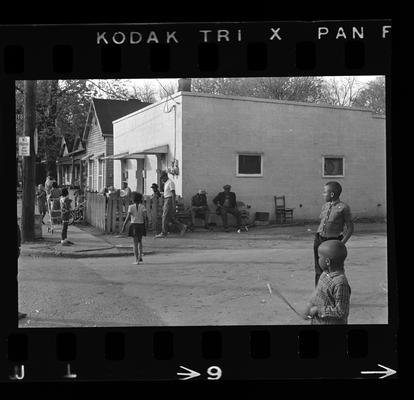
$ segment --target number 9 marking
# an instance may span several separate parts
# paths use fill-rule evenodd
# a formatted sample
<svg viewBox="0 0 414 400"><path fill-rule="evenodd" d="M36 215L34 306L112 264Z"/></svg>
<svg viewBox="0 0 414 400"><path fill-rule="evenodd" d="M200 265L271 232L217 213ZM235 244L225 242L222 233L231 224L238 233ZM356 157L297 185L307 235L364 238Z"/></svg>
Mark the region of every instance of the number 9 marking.
<svg viewBox="0 0 414 400"><path fill-rule="evenodd" d="M222 370L217 366L210 366L207 371L208 375L211 375L206 379L211 380L217 380L221 378L222 374Z"/></svg>

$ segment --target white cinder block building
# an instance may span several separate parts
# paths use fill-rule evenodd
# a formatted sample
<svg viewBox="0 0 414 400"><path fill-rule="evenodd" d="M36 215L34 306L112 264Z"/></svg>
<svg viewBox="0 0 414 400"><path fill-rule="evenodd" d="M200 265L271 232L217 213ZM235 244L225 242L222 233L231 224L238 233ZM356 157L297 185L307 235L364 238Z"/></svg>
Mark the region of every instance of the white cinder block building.
<svg viewBox="0 0 414 400"><path fill-rule="evenodd" d="M170 98L138 110L113 122L114 140L114 185L121 188L121 182L126 179L132 189L148 194L152 193L150 187L153 182L159 183L159 172L170 167L178 167L178 174L170 175L176 184L177 194L182 195L186 206L199 188L206 188L210 202L225 184L230 184L238 199L250 205L252 212L269 212L271 220L275 218L274 196L286 196L286 206L294 208L294 220L310 220L318 218L323 200L322 195L323 185L330 180L338 180L343 188L342 200L350 204L354 217L386 217L386 154L385 117L373 114L370 110L255 98L220 96L188 92L178 92Z"/></svg>

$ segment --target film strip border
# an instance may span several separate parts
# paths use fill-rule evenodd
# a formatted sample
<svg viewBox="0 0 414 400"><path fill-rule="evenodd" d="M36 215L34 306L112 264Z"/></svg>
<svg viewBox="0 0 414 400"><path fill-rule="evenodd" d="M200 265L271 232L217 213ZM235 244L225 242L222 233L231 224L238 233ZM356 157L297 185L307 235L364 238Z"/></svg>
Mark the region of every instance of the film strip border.
<svg viewBox="0 0 414 400"><path fill-rule="evenodd" d="M1 76L17 79L49 79L57 76L87 78L98 76L103 78L164 76L169 77L196 76L242 76L247 73L279 76L288 75L326 75L373 74L384 74L390 70L392 25L390 21L338 21L334 22L212 23L206 24L116 25L81 25L0 27L1 37Z"/></svg>
<svg viewBox="0 0 414 400"><path fill-rule="evenodd" d="M124 78L233 76L367 75L391 75L391 21L323 21L319 22L225 23L137 25L30 26L0 26L0 82L3 89L2 100L3 110L13 111L11 101L12 82L17 79ZM390 326L350 326L314 328L301 326L245 327L128 328L108 329L16 329L15 312L1 330L0 381L75 380L191 380L314 378L329 378L388 377L397 367L396 290L390 292ZM6 299L17 298L16 286L3 284ZM395 273L389 268L389 288L395 287ZM11 272L6 277L15 277Z"/></svg>
<svg viewBox="0 0 414 400"><path fill-rule="evenodd" d="M24 332L11 334L7 339L7 363L2 363L0 380L22 381L55 380L216 380L224 379L233 380L258 380L295 378L370 378L377 379L395 374L396 356L397 336L385 326L359 327L330 327L321 331L306 327L277 327L177 328L143 328L139 330L106 329L92 330L34 330L28 334Z"/></svg>

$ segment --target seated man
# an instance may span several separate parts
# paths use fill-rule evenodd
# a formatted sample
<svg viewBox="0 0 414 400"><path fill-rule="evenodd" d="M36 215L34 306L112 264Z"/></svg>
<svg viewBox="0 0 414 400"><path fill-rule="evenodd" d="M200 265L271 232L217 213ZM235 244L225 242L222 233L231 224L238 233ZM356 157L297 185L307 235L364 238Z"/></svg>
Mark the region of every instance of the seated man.
<svg viewBox="0 0 414 400"><path fill-rule="evenodd" d="M195 219L197 218L204 219L204 228L209 229L208 225L210 212L208 207L206 195L206 190L200 189L197 194L192 197L191 208L191 212L192 224L190 228L193 231L195 224Z"/></svg>
<svg viewBox="0 0 414 400"><path fill-rule="evenodd" d="M224 185L223 187L224 191L219 193L213 200L213 204L217 205L217 213L221 215L223 223L223 227L226 232L229 232L227 217L227 213L231 214L235 216L237 220L237 224L236 229L240 229L242 224L241 223L241 213L237 208L236 197L235 193L230 191L232 186L228 185Z"/></svg>

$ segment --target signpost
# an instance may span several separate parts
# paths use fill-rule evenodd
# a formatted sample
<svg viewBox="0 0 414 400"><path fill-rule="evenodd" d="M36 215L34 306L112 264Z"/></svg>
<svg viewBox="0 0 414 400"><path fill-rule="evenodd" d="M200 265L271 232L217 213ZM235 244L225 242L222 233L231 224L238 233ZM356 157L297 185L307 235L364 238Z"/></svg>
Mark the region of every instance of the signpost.
<svg viewBox="0 0 414 400"><path fill-rule="evenodd" d="M19 137L19 143L18 141L19 148L18 146L19 156L27 157L30 156L30 136L21 136L23 137Z"/></svg>

